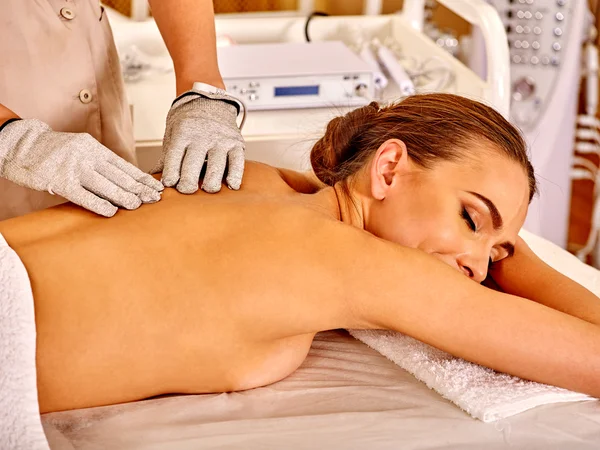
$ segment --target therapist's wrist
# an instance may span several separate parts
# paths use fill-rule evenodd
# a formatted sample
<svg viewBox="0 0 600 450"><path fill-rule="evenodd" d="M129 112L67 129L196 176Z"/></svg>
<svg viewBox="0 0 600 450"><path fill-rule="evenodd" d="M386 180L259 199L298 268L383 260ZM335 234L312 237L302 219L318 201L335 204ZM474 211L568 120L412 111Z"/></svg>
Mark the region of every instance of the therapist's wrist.
<svg viewBox="0 0 600 450"><path fill-rule="evenodd" d="M0 132L8 125L13 122L21 120L23 120L19 117L16 116L7 118L0 117Z"/></svg>
<svg viewBox="0 0 600 450"><path fill-rule="evenodd" d="M178 77L176 83L177 97L186 92L192 90L193 84L196 82L200 82L211 85L218 88L225 90L225 85L222 78L220 75L189 77L191 76L183 77Z"/></svg>

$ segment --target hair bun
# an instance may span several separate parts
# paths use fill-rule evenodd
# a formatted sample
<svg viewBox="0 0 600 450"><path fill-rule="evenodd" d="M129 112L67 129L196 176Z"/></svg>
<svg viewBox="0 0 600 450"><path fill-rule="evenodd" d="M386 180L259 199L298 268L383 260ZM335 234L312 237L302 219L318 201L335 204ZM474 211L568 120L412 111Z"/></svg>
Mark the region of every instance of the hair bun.
<svg viewBox="0 0 600 450"><path fill-rule="evenodd" d="M357 150L352 142L370 122L373 117L379 112L381 106L376 102L371 102L370 104L352 111L343 116L338 116L328 123L324 136L317 141L311 150L310 159L313 170L318 179L328 185L333 186L337 182L345 178L342 168L344 164L353 158L356 154Z"/></svg>

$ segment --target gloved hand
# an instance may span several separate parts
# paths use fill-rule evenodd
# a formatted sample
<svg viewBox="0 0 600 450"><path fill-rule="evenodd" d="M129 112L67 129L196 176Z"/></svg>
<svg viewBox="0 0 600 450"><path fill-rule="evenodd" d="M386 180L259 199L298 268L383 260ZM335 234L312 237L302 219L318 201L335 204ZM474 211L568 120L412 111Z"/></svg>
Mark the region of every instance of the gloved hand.
<svg viewBox="0 0 600 450"><path fill-rule="evenodd" d="M167 116L165 136L163 142L163 151L160 161L152 173L162 172L162 183L169 188L175 186L178 191L187 195L197 191L200 176L207 155L208 159L206 172L202 186L203 191L215 193L220 191L225 169L228 163L228 171L226 181L229 188L236 190L240 188L244 169L244 141L236 122L238 111L234 104L223 101L228 99L227 94L223 91L208 98L193 91L189 91L176 99Z"/></svg>
<svg viewBox="0 0 600 450"><path fill-rule="evenodd" d="M46 124L36 119L23 119L7 124L0 132L0 176L24 187L60 195L66 199L98 214L108 217L113 216L117 211L117 206L129 209L136 209L143 203L160 201L160 193L164 188L160 182L115 154L86 133L73 133L55 132Z"/></svg>

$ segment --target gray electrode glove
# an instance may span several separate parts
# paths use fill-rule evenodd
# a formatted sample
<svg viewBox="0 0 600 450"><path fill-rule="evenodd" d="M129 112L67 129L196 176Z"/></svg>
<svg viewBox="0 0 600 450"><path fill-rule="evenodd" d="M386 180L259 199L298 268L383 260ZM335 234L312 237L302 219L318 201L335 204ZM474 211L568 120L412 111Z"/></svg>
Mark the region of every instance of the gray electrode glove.
<svg viewBox="0 0 600 450"><path fill-rule="evenodd" d="M242 107L241 102L220 89L214 88L213 93L194 89L183 94L175 100L168 114L161 158L152 173L162 172L162 183L169 188L175 186L178 191L187 195L197 191L199 179L206 159L208 159L202 189L209 193L215 193L220 191L226 167L228 167L226 181L228 188L236 190L240 188L244 170L245 157L244 153L245 143L237 124L236 119ZM203 83L195 83L194 88Z"/></svg>
<svg viewBox="0 0 600 450"><path fill-rule="evenodd" d="M117 212L117 206L129 209L136 209L143 203L150 203L160 200L160 193L164 188L160 182L123 159L102 145L87 133L75 133L55 132L45 123L36 119L21 119L5 124L0 131L0 176L19 185L32 189L59 195L66 199L102 216L111 217Z"/></svg>

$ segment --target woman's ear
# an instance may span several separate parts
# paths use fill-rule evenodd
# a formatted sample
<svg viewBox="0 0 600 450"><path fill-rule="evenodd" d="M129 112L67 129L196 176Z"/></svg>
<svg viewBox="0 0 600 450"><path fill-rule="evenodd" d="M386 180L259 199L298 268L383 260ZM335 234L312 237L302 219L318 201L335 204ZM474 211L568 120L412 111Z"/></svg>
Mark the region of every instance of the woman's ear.
<svg viewBox="0 0 600 450"><path fill-rule="evenodd" d="M389 190L394 186L394 182L398 180L398 177L406 173L409 169L409 163L407 151L405 143L398 139L391 139L384 142L378 149L375 154L371 167L371 193L374 198L378 200L382 200L386 197Z"/></svg>

